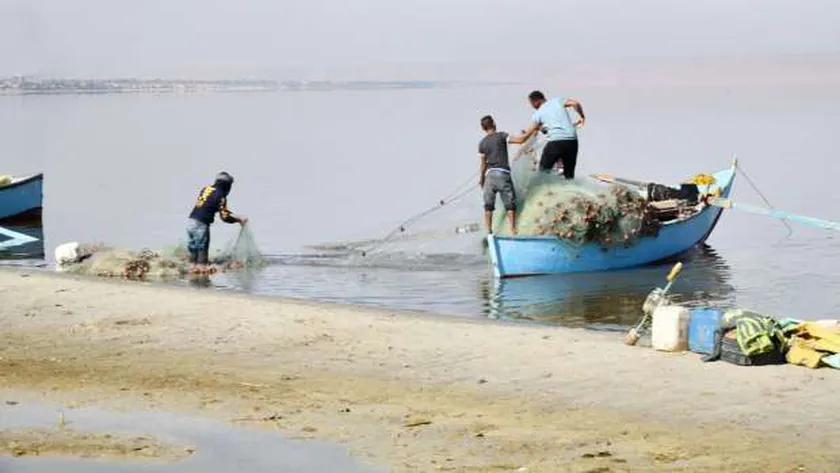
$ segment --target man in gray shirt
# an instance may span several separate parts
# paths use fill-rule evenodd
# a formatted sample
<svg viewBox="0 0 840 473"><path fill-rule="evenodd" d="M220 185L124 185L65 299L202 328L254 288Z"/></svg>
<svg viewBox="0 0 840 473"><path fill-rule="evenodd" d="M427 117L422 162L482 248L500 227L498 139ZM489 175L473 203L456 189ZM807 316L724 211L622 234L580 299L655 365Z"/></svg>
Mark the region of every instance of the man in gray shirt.
<svg viewBox="0 0 840 473"><path fill-rule="evenodd" d="M478 149L481 159L480 178L479 185L483 190L483 195L485 215L485 223L488 232L492 234L492 215L495 209L496 195L499 194L505 207L510 224L511 234L516 235L516 198L511 176L508 151L508 143L517 144L524 143L529 136L511 136L505 132L496 131L496 125L492 116L488 115L481 118L481 127L487 135L480 141Z"/></svg>

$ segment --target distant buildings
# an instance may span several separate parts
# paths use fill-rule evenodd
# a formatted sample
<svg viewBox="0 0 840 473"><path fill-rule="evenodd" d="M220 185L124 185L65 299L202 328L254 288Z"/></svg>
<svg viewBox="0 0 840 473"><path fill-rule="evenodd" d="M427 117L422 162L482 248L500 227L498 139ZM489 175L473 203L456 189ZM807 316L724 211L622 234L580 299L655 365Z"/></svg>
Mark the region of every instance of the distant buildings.
<svg viewBox="0 0 840 473"><path fill-rule="evenodd" d="M21 76L0 79L0 93L11 94L47 94L70 93L181 93L216 92L242 90L276 90L281 85L277 82L260 80L256 81L244 80L221 81L177 80L153 79L80 79L58 78L33 78Z"/></svg>
<svg viewBox="0 0 840 473"><path fill-rule="evenodd" d="M0 95L70 94L177 93L183 94L217 92L250 92L286 90L308 91L344 89L361 90L370 90L388 88L424 88L439 87L446 84L436 82L410 81L351 81L343 82L321 81L284 81L243 79L239 80L184 80L127 78L123 79L84 79L14 76L0 79Z"/></svg>

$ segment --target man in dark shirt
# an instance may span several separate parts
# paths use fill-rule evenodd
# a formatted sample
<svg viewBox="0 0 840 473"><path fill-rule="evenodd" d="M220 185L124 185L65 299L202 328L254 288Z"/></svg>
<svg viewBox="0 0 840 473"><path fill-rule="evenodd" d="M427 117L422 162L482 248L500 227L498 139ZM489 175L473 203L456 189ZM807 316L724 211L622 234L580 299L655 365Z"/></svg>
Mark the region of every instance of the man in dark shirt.
<svg viewBox="0 0 840 473"><path fill-rule="evenodd" d="M199 265L193 270L200 270L202 266L209 264L210 226L214 221L215 214L218 212L223 221L230 224L237 223L243 225L248 222L246 218L234 216L227 206L227 198L233 183L233 177L224 171L217 175L214 185L204 186L201 190L194 206L189 216L187 227L188 241L188 249L190 257L190 262L194 265Z"/></svg>
<svg viewBox="0 0 840 473"><path fill-rule="evenodd" d="M511 176L508 151L508 144L523 144L530 135L517 135L511 136L507 133L497 131L495 122L491 115L486 115L481 120L481 128L485 131L486 135L479 144L478 150L481 158L480 179L479 185L483 190L485 217L485 224L489 233L492 233L492 215L495 209L496 195L499 194L505 207L510 224L511 234L516 234L516 197Z"/></svg>

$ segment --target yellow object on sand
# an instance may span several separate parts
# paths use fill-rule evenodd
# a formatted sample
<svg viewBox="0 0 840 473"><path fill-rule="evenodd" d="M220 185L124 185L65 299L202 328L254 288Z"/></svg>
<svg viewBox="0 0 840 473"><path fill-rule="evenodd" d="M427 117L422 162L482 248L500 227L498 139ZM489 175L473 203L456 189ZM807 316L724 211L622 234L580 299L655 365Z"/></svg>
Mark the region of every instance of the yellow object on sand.
<svg viewBox="0 0 840 473"><path fill-rule="evenodd" d="M832 353L840 353L840 328L831 327L818 323L808 322L810 323L804 323L796 327L789 333L803 340L808 347L815 349Z"/></svg>
<svg viewBox="0 0 840 473"><path fill-rule="evenodd" d="M2 187L7 186L11 184L13 180L11 176L7 175L0 175L0 187Z"/></svg>
<svg viewBox="0 0 840 473"><path fill-rule="evenodd" d="M813 369L819 366L822 358L826 354L805 346L802 339L794 338L791 346L786 355L786 360L791 364L805 366Z"/></svg>
<svg viewBox="0 0 840 473"><path fill-rule="evenodd" d="M831 354L840 354L840 329L820 323L809 322L797 326L787 333L792 336L791 346L786 356L787 361L792 364L806 366L810 368L818 368L822 358Z"/></svg>

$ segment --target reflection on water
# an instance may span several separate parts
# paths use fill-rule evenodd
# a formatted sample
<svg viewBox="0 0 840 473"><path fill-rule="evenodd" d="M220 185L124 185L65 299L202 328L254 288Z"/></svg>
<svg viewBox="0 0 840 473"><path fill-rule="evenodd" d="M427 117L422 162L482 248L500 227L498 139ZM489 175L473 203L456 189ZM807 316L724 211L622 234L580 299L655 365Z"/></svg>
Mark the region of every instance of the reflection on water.
<svg viewBox="0 0 840 473"><path fill-rule="evenodd" d="M212 287L212 281L209 275L191 275L188 279L189 284L194 287L201 288L205 288Z"/></svg>
<svg viewBox="0 0 840 473"><path fill-rule="evenodd" d="M653 288L663 286L672 263L619 271L526 277L500 280L493 276L485 257L463 254L456 257L415 254L408 258L404 253L381 255L377 259L360 262L351 255L332 253L320 255L274 256L268 266L246 272L214 275L214 286L261 295L272 295L441 313L462 316L588 327L604 330L631 325L639 320L641 303ZM670 291L677 301L690 306L733 306L736 291L732 284L729 265L709 246L701 246L682 256L684 269Z"/></svg>
<svg viewBox="0 0 840 473"><path fill-rule="evenodd" d="M671 264L611 272L540 276L499 280L495 279L481 280L479 291L485 303L484 314L488 317L496 319L525 320L537 322L608 329L630 325L638 321L641 314L640 309L645 298L654 287L663 287ZM707 245L696 249L680 258L685 268L672 287L672 292L680 302L689 305L727 306L733 303L734 288L729 283L730 274L729 268L720 256Z"/></svg>

